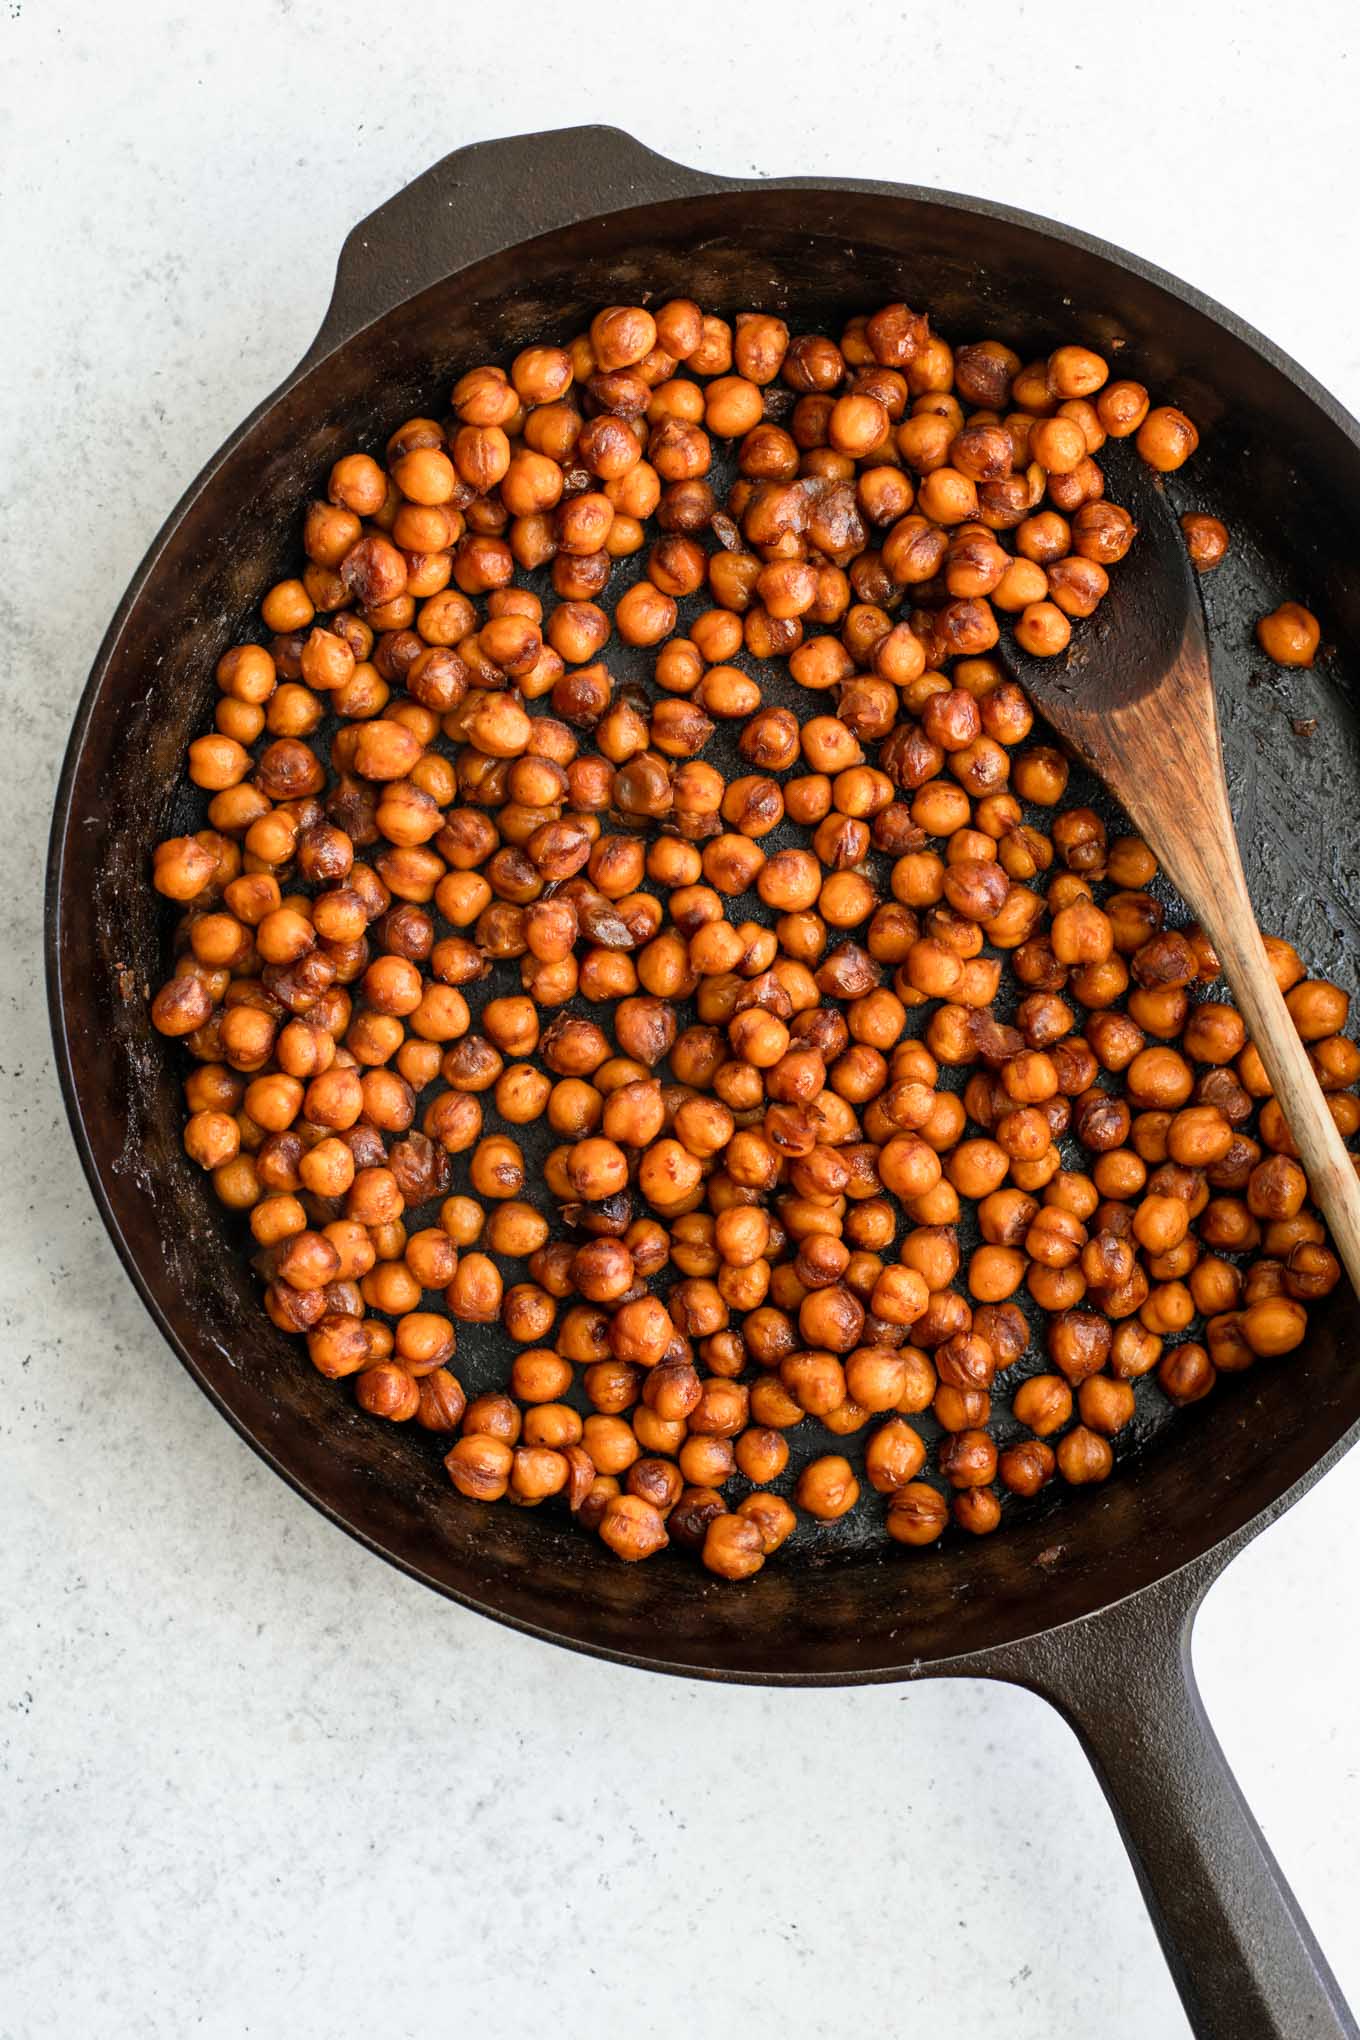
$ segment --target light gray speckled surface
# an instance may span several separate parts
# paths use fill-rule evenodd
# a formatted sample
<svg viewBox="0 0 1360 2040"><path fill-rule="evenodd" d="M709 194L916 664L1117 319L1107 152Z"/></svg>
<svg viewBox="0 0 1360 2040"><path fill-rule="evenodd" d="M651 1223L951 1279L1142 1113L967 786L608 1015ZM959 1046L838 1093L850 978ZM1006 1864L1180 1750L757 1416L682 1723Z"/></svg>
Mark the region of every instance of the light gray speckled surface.
<svg viewBox="0 0 1360 2040"><path fill-rule="evenodd" d="M6 281L1 600L9 819L0 841L12 960L1 984L0 1517L7 1576L0 1617L0 2040L71 2036L360 2036L695 2033L723 2040L762 2026L810 2040L854 2030L991 2030L1011 2040L1171 2040L1187 2031L1108 1814L1070 1734L1035 1698L983 1684L780 1696L660 1682L548 1651L443 1604L345 1541L267 1474L201 1398L150 1329L94 1219L53 1088L39 970L40 868L55 768L84 672L124 582L184 482L311 337L346 227L450 146L497 133L608 118L676 156L735 171L858 173L973 189L1086 225L1183 273L1247 315L1360 406L1360 325L1350 218L1358 44L1348 0L1317 0L1285 25L1265 0L1136 9L1146 82L1133 85L1131 12L1070 17L1023 0L853 18L786 0L779 51L728 6L641 7L590 19L555 6L386 8L246 0L214 13L161 0L5 0L0 25L0 256ZM1204 1610L1196 1652L1208 1706L1248 1794L1343 1980L1358 2000L1354 1589L1360 1462L1352 1459L1237 1564ZM1307 146L1281 158L1278 123L1300 123Z"/></svg>

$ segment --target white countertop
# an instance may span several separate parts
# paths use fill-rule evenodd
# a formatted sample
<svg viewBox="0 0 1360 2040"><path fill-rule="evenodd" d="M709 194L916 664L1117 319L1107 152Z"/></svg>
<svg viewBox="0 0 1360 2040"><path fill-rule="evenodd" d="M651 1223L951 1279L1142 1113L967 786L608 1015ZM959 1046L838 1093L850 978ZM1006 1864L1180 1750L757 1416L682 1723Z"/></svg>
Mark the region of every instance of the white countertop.
<svg viewBox="0 0 1360 2040"><path fill-rule="evenodd" d="M0 985L0 1531L7 1564L0 1624L0 2038L411 2040L418 2035L740 2036L989 2031L1011 2040L1171 2040L1187 2030L1109 1813L1071 1733L1037 1698L985 1682L788 1694L665 1682L550 1650L446 1604L348 1542L270 1475L211 1409L153 1331L107 1244L81 1178L53 1081L40 973L40 878L54 774L85 671L122 588L164 513L218 442L292 364L315 330L347 227L438 156L467 140L597 119L628 126L659 150L721 171L865 175L970 190L1083 225L1184 275L1250 318L1360 410L1360 310L1353 215L1358 34L1349 0L1281 13L1263 0L1078 12L1026 2L848 12L786 0L776 15L702 1L589 15L539 1L513 8L143 0L6 0L0 22L1 253L6 284L1 598L8 817L0 841L11 956ZM1360 1781L1353 1738L1360 1653L1350 1572L1360 1548L1360 1455L1353 1456L1243 1556L1207 1601L1195 1643L1205 1702L1241 1783L1341 1978L1360 2004Z"/></svg>

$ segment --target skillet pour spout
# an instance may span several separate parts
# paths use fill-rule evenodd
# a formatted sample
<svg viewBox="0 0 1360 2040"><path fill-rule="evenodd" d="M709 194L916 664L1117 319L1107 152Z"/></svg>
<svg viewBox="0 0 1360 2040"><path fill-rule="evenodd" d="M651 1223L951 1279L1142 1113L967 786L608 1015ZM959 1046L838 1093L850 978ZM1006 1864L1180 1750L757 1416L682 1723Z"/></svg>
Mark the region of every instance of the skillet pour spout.
<svg viewBox="0 0 1360 2040"><path fill-rule="evenodd" d="M305 1497L372 1550L458 1602L544 1639L634 1666L720 1680L821 1685L959 1673L1017 1680L1047 1695L1079 1729L1113 1801L1196 2033L1217 2040L1357 2034L1337 1986L1229 1776L1192 1686L1187 1636L1197 1602L1221 1566L1346 1450L1360 1416L1360 1344L1351 1299L1333 1295L1306 1349L1234 1378L1167 1428L1151 1419L1115 1481L1017 1517L1002 1536L907 1554L847 1529L816 1534L798 1562L721 1592L679 1557L630 1568L544 1511L483 1510L452 1493L427 1438L362 1421L261 1313L245 1255L181 1145L179 1078L148 1027L140 986L158 978L166 932L145 882L153 844L172 827L183 748L209 718L215 656L292 561L295 509L343 450L378 442L472 363L576 330L625 291L692 296L723 311L759 306L817 324L905 296L956 343L999 332L1033 358L1062 338L1088 343L1186 408L1203 426L1193 505L1223 516L1239 541L1206 587L1233 807L1260 916L1354 992L1360 881L1340 818L1355 806L1356 721L1346 690L1327 672L1294 676L1287 706L1254 669L1245 622L1294 593L1324 614L1339 643L1360 641L1360 592L1344 537L1360 517L1360 431L1306 374L1228 313L1150 266L1086 236L993 204L879 182L723 179L666 162L616 130L588 128L481 145L452 154L359 225L344 244L332 303L306 358L211 460L159 533L112 622L79 707L57 798L47 882L48 990L61 1083L92 1192L125 1266L175 1353L232 1424ZM1293 722L1313 723L1305 761Z"/></svg>

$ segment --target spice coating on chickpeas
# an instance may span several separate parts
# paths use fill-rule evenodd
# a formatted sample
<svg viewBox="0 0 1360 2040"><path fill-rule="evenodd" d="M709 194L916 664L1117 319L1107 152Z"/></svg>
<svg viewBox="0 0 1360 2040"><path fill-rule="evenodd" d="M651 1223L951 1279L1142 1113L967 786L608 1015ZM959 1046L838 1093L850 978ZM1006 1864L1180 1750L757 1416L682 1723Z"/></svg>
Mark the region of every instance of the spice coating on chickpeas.
<svg viewBox="0 0 1360 2040"><path fill-rule="evenodd" d="M1162 473L1194 454L1196 426L1080 343L1028 363L991 338L951 347L903 302L820 336L765 311L721 316L683 299L602 308L581 334L547 337L458 378L447 413L400 422L383 448L340 457L301 510L301 562L261 600L262 638L221 652L214 724L187 749L203 826L159 845L151 883L176 912L171 972L150 1003L154 1028L187 1048L185 1150L248 1229L268 1316L372 1417L434 1433L457 1496L570 1511L626 1564L677 1546L726 1582L752 1579L791 1537L812 1545L862 1511L903 1548L988 1533L1047 1486L1107 1479L1146 1399L1192 1404L1228 1374L1293 1352L1340 1274L1267 1081L1199 930L1170 926L1152 853L1068 795L1068 765L994 655L1004 624L1028 653L1057 656L1100 603L1138 533L1104 491L1100 447L1124 436ZM1344 1134L1360 1122L1346 995L1274 940L1271 959ZM1279 664L1311 664L1319 625L1290 602L1256 627ZM1188 512L1182 530L1201 573L1221 561L1230 538L1216 518ZM493 1325L513 1355L493 1382L480 1351Z"/></svg>

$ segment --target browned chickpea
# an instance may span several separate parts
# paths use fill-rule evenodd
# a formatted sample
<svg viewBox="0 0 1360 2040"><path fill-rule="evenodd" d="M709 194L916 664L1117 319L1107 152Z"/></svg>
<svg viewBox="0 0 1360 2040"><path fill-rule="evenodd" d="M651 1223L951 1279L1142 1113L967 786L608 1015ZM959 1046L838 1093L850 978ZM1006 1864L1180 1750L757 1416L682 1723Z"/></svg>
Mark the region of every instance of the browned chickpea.
<svg viewBox="0 0 1360 2040"><path fill-rule="evenodd" d="M1189 1342L1167 1349L1158 1366L1158 1383L1166 1397L1178 1407L1200 1400L1213 1388L1216 1378L1216 1369L1204 1347L1198 1343Z"/></svg>
<svg viewBox="0 0 1360 2040"><path fill-rule="evenodd" d="M1047 576L1050 599L1068 617L1085 617L1092 614L1108 590L1108 578L1103 567L1095 560L1074 555L1051 565Z"/></svg>
<svg viewBox="0 0 1360 2040"><path fill-rule="evenodd" d="M1290 1297L1279 1295L1251 1303L1241 1314L1240 1327L1242 1335L1253 1354L1259 1357L1274 1356L1293 1350L1301 1343L1307 1328L1306 1312L1301 1304Z"/></svg>
<svg viewBox="0 0 1360 2040"><path fill-rule="evenodd" d="M988 1485L995 1476L997 1461L997 1447L987 1432L976 1428L967 1428L947 1434L939 1449L939 1470L956 1490Z"/></svg>
<svg viewBox="0 0 1360 2040"><path fill-rule="evenodd" d="M830 410L827 427L830 446L856 460L864 459L882 445L888 437L891 425L888 413L874 397L866 394L850 394L838 398Z"/></svg>
<svg viewBox="0 0 1360 2040"><path fill-rule="evenodd" d="M1102 1437L1112 1437L1132 1420L1135 1406L1133 1390L1127 1382L1101 1374L1083 1381L1078 1390L1078 1407L1082 1424Z"/></svg>
<svg viewBox="0 0 1360 2040"><path fill-rule="evenodd" d="M707 1436L689 1436L678 1452L678 1464L685 1481L692 1485L721 1487L735 1472L735 1458L732 1445L727 1438Z"/></svg>
<svg viewBox="0 0 1360 2040"><path fill-rule="evenodd" d="M606 372L629 367L645 358L657 344L657 326L651 315L640 307L615 306L598 313L590 326L590 346L597 368Z"/></svg>
<svg viewBox="0 0 1360 2040"><path fill-rule="evenodd" d="M1057 1375L1032 1376L1018 1386L1013 1397L1012 1407L1016 1420L1042 1439L1064 1427L1070 1419L1073 1406L1072 1392L1067 1382Z"/></svg>
<svg viewBox="0 0 1360 2040"><path fill-rule="evenodd" d="M1149 411L1137 432L1136 442L1139 454L1148 465L1161 472L1168 472L1180 468L1198 447L1199 437L1197 430L1185 413L1171 406L1161 406Z"/></svg>
<svg viewBox="0 0 1360 2040"><path fill-rule="evenodd" d="M1305 1302L1315 1300L1330 1293L1341 1278L1340 1264L1335 1254L1319 1242L1301 1239L1291 1245L1286 1262L1286 1288L1290 1297Z"/></svg>
<svg viewBox="0 0 1360 2040"><path fill-rule="evenodd" d="M1217 1106L1191 1106L1175 1114L1167 1131L1167 1151L1172 1160L1186 1167L1205 1168L1222 1159L1231 1147L1234 1136L1232 1125Z"/></svg>
<svg viewBox="0 0 1360 2040"><path fill-rule="evenodd" d="M1317 1041L1338 1032L1346 1023L1349 1007L1348 995L1335 985L1323 980L1303 980L1286 993L1286 1003L1296 1029L1305 1042Z"/></svg>
<svg viewBox="0 0 1360 2040"><path fill-rule="evenodd" d="M1276 665L1310 665L1317 656L1317 645L1322 642L1318 619L1299 602L1284 602L1256 624L1256 643Z"/></svg>
<svg viewBox="0 0 1360 2040"><path fill-rule="evenodd" d="M999 1527L1001 1516L1000 1501L994 1490L986 1487L972 1487L955 1494L951 1507L952 1518L960 1528L974 1535L988 1535Z"/></svg>
<svg viewBox="0 0 1360 2040"><path fill-rule="evenodd" d="M1116 1326L1111 1343L1109 1365L1111 1373L1119 1380L1135 1379L1150 1371L1160 1357L1163 1342L1159 1336L1151 1332L1135 1318L1128 1317Z"/></svg>
<svg viewBox="0 0 1360 2040"><path fill-rule="evenodd" d="M418 1402L416 1420L424 1430L447 1433L457 1430L466 1406L466 1398L460 1383L447 1368L438 1367L417 1381Z"/></svg>
<svg viewBox="0 0 1360 2040"><path fill-rule="evenodd" d="M768 314L740 313L736 318L733 350L735 362L741 374L761 385L771 382L779 374L789 347L789 329L783 320Z"/></svg>
<svg viewBox="0 0 1360 2040"><path fill-rule="evenodd" d="M1047 385L1056 397L1066 399L1085 398L1093 395L1106 383L1109 371L1105 360L1092 350L1078 345L1069 344L1060 347L1047 359Z"/></svg>
<svg viewBox="0 0 1360 2040"><path fill-rule="evenodd" d="M525 405L544 405L556 403L568 393L573 377L572 358L564 349L548 346L535 346L523 350L513 362L510 373L517 394Z"/></svg>
<svg viewBox="0 0 1360 2040"><path fill-rule="evenodd" d="M721 376L710 383L704 393L704 423L708 432L723 438L738 438L752 431L760 422L763 415L763 403L758 385L741 375Z"/></svg>
<svg viewBox="0 0 1360 2040"><path fill-rule="evenodd" d="M645 1560L669 1542L664 1517L651 1503L634 1494L619 1494L610 1499L605 1508L599 1527L599 1536L618 1557L630 1562Z"/></svg>
<svg viewBox="0 0 1360 2040"><path fill-rule="evenodd" d="M1007 1491L1031 1498L1053 1477L1056 1465L1055 1455L1051 1448L1037 1439L1016 1442L1001 1451L998 1461L998 1477Z"/></svg>
<svg viewBox="0 0 1360 2040"><path fill-rule="evenodd" d="M908 1367L899 1353L889 1348L860 1348L849 1356L845 1364L846 1387L850 1398L861 1408L873 1413L897 1409L908 1386Z"/></svg>
<svg viewBox="0 0 1360 2040"><path fill-rule="evenodd" d="M1141 384L1125 380L1105 384L1095 399L1095 407L1100 425L1110 437L1121 438L1130 436L1137 431L1148 413L1150 400L1147 391Z"/></svg>
<svg viewBox="0 0 1360 2040"><path fill-rule="evenodd" d="M1219 565L1228 551L1230 540L1227 526L1216 517L1200 513L1185 513L1179 519L1191 560L1199 573L1207 572Z"/></svg>
<svg viewBox="0 0 1360 2040"><path fill-rule="evenodd" d="M811 1351L790 1353L778 1361L780 1381L799 1409L811 1415L825 1416L840 1406L847 1394L844 1369L833 1353Z"/></svg>
<svg viewBox="0 0 1360 2040"><path fill-rule="evenodd" d="M1071 474L1087 454L1085 436L1079 424L1071 418L1057 415L1036 422L1029 435L1031 457L1049 474Z"/></svg>
<svg viewBox="0 0 1360 2040"><path fill-rule="evenodd" d="M736 1516L749 1520L756 1526L764 1553L767 1557L781 1547L796 1528L796 1514L791 1505L783 1498L777 1495L757 1493L745 1497L738 1505Z"/></svg>
<svg viewBox="0 0 1360 2040"><path fill-rule="evenodd" d="M1054 657L1065 649L1071 637L1071 625L1061 609L1047 599L1030 602L1022 612L1015 626L1015 636L1022 649L1036 657Z"/></svg>
<svg viewBox="0 0 1360 2040"><path fill-rule="evenodd" d="M1113 1454L1107 1440L1084 1424L1078 1424L1061 1439L1056 1449L1058 1473L1072 1486L1100 1482L1108 1478L1113 1466Z"/></svg>
<svg viewBox="0 0 1360 2040"><path fill-rule="evenodd" d="M523 1445L514 1452L509 1484L510 1495L521 1504L533 1504L561 1492L567 1485L570 1469L566 1457L556 1449L545 1445Z"/></svg>
<svg viewBox="0 0 1360 2040"><path fill-rule="evenodd" d="M445 1465L456 1489L471 1500L490 1501L501 1499L508 1490L510 1474L514 1464L514 1452L509 1444L494 1436L479 1433L462 1437L445 1458Z"/></svg>
<svg viewBox="0 0 1360 2040"><path fill-rule="evenodd" d="M871 1486L878 1492L892 1495L900 1493L915 1481L925 1462L925 1447L918 1433L897 1416L880 1427L869 1440L865 1454L865 1471Z"/></svg>
<svg viewBox="0 0 1360 2040"><path fill-rule="evenodd" d="M921 1482L912 1482L892 1494L885 1525L890 1539L913 1546L922 1546L936 1541L943 1533L949 1518L949 1506L944 1496L937 1490Z"/></svg>
<svg viewBox="0 0 1360 2040"><path fill-rule="evenodd" d="M757 1484L763 1484L778 1478L787 1465L789 1453L787 1442L779 1430L768 1427L755 1426L742 1432L735 1442L734 1451L737 1467L746 1478Z"/></svg>
<svg viewBox="0 0 1360 2040"><path fill-rule="evenodd" d="M331 469L328 484L329 501L360 517L372 517L383 507L387 491L386 478L381 467L368 455L352 454L339 459Z"/></svg>
<svg viewBox="0 0 1360 2040"><path fill-rule="evenodd" d="M848 1461L839 1455L827 1455L808 1463L799 1477L795 1491L797 1505L820 1522L835 1521L852 1509L859 1496L859 1484Z"/></svg>
<svg viewBox="0 0 1360 2040"><path fill-rule="evenodd" d="M713 1516L708 1522L704 1531L701 1554L703 1565L720 1577L731 1580L749 1578L761 1569L765 1560L765 1541L758 1523L749 1515L723 1512Z"/></svg>
<svg viewBox="0 0 1360 2040"><path fill-rule="evenodd" d="M464 1255L446 1292L446 1299L450 1312L456 1319L476 1323L492 1323L499 1317L503 1292L502 1278L494 1263L484 1254L470 1253Z"/></svg>

